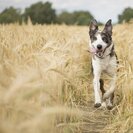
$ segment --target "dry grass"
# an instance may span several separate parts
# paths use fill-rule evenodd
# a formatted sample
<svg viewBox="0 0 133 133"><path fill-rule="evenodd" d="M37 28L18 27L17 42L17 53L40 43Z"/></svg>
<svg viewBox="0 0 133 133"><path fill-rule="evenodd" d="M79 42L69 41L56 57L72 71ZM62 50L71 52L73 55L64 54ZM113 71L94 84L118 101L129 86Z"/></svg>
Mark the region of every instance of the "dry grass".
<svg viewBox="0 0 133 133"><path fill-rule="evenodd" d="M1 25L0 28L0 97L0 132L3 133L46 133L61 133L82 132L82 128L84 127L85 113L89 120L97 121L94 116L96 115L92 108L89 116L87 111L89 108L90 102L93 98L92 91L92 80L90 72L90 56L87 51L88 47L88 27L67 26L63 25L61 26L55 25L45 26L38 25L34 26L31 24L20 26L16 24L14 25ZM111 133L120 132L128 133L132 132L133 122L133 92L132 88L133 84L132 80L133 76L132 72L133 66L133 58L132 54L133 48L133 33L132 24L129 25L125 24L123 25L118 25L114 27L114 38L120 63L119 66L120 70L118 74L117 91L119 94L119 99L121 102L110 113L112 117L111 118L108 126L104 130Z"/></svg>
<svg viewBox="0 0 133 133"><path fill-rule="evenodd" d="M115 26L114 31L114 38L116 45L117 52L119 59L120 62L119 67L118 77L117 88L117 93L118 93L120 97L119 96L120 104L114 108L117 110L117 113L114 115L110 125L107 128L109 133L132 133L133 131L133 57L132 53L133 49L133 29L131 28L133 25L133 24L125 24L123 25L119 25Z"/></svg>

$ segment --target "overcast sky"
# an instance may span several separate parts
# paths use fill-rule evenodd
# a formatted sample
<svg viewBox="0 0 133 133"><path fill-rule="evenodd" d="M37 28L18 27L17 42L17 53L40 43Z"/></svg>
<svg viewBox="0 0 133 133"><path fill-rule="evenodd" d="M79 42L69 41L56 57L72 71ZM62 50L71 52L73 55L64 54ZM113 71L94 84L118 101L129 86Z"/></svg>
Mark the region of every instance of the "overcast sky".
<svg viewBox="0 0 133 133"><path fill-rule="evenodd" d="M67 10L67 11L82 10L87 10L91 12L92 14L98 21L105 22L109 19L111 18L115 24L116 21L117 23L117 18L118 14L119 14L125 9L123 8L129 7L133 7L133 0L0 0L0 11L1 11L5 8L11 6L15 6L13 7L24 9L26 7L27 7L33 3L40 1L47 2L45 1L49 1L53 3L53 7L58 11Z"/></svg>

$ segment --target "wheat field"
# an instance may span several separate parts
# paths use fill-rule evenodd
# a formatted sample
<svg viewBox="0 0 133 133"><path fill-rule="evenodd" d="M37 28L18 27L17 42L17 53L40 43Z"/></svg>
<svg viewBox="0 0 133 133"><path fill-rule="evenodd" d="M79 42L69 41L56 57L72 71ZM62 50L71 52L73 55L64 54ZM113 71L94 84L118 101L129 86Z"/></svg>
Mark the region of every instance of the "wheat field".
<svg viewBox="0 0 133 133"><path fill-rule="evenodd" d="M115 98L116 100L115 106L111 111L105 110L98 110L94 109L93 104L94 99L93 95L91 67L91 56L88 52L89 35L88 34L88 27L57 25L33 25L30 23L27 25L23 24L21 26L17 24L5 25L0 25L0 100L0 133L83 133L96 132L97 127L97 132L114 133L133 133L133 75L133 58L132 54L133 48L133 24L127 24L115 25L113 31L113 38L116 50L119 60L119 70L118 74Z"/></svg>

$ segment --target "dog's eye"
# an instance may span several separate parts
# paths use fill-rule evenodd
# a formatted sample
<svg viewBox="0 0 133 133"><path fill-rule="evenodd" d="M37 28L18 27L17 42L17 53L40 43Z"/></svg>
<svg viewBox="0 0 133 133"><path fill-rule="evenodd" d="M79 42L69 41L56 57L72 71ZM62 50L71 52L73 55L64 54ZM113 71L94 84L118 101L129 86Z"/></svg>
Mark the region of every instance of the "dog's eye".
<svg viewBox="0 0 133 133"><path fill-rule="evenodd" d="M108 39L105 37L103 37L102 40L107 43L108 43Z"/></svg>
<svg viewBox="0 0 133 133"><path fill-rule="evenodd" d="M93 39L94 41L97 40L97 37L94 36Z"/></svg>

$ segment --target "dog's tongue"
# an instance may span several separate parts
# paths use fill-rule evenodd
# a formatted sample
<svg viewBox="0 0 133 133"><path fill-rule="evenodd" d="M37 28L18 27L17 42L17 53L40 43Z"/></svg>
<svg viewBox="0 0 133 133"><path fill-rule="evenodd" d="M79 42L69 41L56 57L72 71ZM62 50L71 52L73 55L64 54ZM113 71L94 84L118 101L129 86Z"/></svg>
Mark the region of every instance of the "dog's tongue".
<svg viewBox="0 0 133 133"><path fill-rule="evenodd" d="M92 48L90 49L92 53L96 53L98 51L94 48Z"/></svg>

